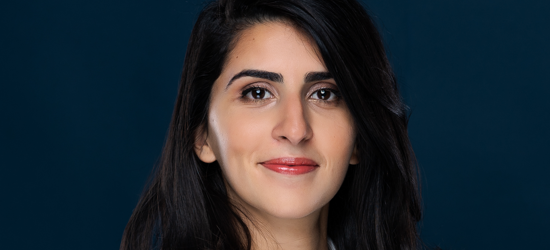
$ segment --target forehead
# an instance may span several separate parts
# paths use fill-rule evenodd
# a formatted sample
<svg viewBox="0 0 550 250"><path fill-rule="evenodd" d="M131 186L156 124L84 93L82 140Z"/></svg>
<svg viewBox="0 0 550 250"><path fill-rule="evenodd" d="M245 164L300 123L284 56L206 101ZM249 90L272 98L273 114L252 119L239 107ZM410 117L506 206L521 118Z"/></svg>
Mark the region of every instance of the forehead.
<svg viewBox="0 0 550 250"><path fill-rule="evenodd" d="M282 72L290 67L303 66L294 69L309 71L326 71L323 61L318 52L316 44L306 35L295 28L291 25L281 22L267 22L255 25L241 32L235 44L233 49L228 55L228 59L226 65L227 70L239 70L250 68L262 69L266 70Z"/></svg>

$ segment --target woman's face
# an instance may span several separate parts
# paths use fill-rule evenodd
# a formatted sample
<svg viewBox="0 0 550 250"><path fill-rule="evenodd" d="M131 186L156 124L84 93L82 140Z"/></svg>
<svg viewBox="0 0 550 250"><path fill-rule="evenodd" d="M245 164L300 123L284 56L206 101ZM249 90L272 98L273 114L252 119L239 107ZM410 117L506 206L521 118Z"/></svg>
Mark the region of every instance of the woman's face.
<svg viewBox="0 0 550 250"><path fill-rule="evenodd" d="M218 161L224 176L229 197L235 202L254 214L279 218L302 218L319 210L330 201L341 186L349 164L357 164L357 157L354 152L355 133L351 116L343 100L339 97L337 85L318 55L314 43L291 26L276 21L256 25L242 32L212 90L207 133L197 140L196 151L200 159L206 162Z"/></svg>

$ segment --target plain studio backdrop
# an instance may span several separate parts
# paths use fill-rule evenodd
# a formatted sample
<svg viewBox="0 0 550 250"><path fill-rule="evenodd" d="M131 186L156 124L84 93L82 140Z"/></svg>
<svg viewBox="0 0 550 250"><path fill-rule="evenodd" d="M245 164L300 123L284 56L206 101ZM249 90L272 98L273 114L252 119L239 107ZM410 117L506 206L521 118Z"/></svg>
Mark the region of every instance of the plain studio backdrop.
<svg viewBox="0 0 550 250"><path fill-rule="evenodd" d="M25 0L0 2L0 168L1 201L0 238L1 249L117 249L124 229L149 174L161 151L170 120L189 34L203 1L138 1L134 0L54 1ZM425 220L421 223L422 237L428 245L439 245L445 249L542 249L548 247L547 238L550 233L550 144L550 73L550 1L491 0L418 0L371 0L363 2L380 28L405 99L411 108L410 135L422 172Z"/></svg>

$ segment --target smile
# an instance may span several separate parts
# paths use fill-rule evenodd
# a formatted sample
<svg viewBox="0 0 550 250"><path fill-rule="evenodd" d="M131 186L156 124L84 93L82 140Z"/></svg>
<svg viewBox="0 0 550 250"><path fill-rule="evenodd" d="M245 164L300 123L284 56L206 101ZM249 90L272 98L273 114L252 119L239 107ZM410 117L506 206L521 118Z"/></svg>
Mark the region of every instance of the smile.
<svg viewBox="0 0 550 250"><path fill-rule="evenodd" d="M317 169L319 166L315 161L305 158L279 158L259 163L268 169L273 171L279 173L287 175L298 175L308 173Z"/></svg>

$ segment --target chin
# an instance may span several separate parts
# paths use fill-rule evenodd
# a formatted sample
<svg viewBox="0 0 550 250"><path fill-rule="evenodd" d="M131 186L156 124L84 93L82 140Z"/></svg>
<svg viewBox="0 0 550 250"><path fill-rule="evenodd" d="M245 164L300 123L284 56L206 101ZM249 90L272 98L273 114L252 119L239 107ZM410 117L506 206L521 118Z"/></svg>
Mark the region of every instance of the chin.
<svg viewBox="0 0 550 250"><path fill-rule="evenodd" d="M273 211L269 211L269 214L273 216L274 217L281 219L299 219L304 218L308 216L321 209L321 207L317 208L313 208L315 209L309 208L288 209L278 209Z"/></svg>
<svg viewBox="0 0 550 250"><path fill-rule="evenodd" d="M278 178L261 178L265 176L261 175L249 179L255 180L250 184L245 180L226 181L226 185L229 194L232 199L255 216L276 218L281 219L301 219L320 211L326 205L327 205L339 189L338 182L333 180L328 184L324 181L316 181L323 184L317 183L307 176L299 177L295 176L291 178L276 176Z"/></svg>
<svg viewBox="0 0 550 250"><path fill-rule="evenodd" d="M259 206L255 208L259 208L268 214L274 217L282 219L298 219L306 217L322 209L330 200L329 198L325 203L323 198L317 199L311 199L311 197L290 196L285 196L278 199L272 199L263 204L258 204Z"/></svg>

